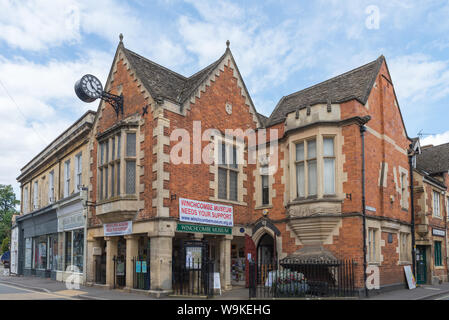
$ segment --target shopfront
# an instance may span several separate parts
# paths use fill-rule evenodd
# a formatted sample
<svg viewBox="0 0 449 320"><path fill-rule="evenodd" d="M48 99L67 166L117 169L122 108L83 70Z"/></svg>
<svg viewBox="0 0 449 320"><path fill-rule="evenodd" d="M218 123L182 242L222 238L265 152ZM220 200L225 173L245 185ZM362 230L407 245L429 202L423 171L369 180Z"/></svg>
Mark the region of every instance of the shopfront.
<svg viewBox="0 0 449 320"><path fill-rule="evenodd" d="M57 280L64 281L71 275L76 275L80 277L80 282L84 284L84 276L83 278L84 266L85 238L84 230L85 228L85 220L81 198L77 196L66 200L59 205L57 210L58 228L58 235L52 238L51 249L59 253L57 261L51 261L57 264Z"/></svg>
<svg viewBox="0 0 449 320"><path fill-rule="evenodd" d="M56 279L56 275L59 257L58 250L57 218L55 209L50 206L38 211L17 218L16 222L19 229L19 242L24 243L19 250L19 273L28 276L32 275Z"/></svg>

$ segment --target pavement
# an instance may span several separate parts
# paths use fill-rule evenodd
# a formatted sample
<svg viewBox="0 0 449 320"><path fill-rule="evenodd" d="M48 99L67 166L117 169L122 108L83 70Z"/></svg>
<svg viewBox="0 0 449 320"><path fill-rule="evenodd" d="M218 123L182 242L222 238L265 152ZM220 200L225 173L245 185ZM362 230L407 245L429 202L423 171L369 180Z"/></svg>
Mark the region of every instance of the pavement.
<svg viewBox="0 0 449 320"><path fill-rule="evenodd" d="M414 289L400 289L387 292L379 294L374 293L368 298L361 298L364 300L440 300L449 298L449 282L444 283L435 285L420 285Z"/></svg>

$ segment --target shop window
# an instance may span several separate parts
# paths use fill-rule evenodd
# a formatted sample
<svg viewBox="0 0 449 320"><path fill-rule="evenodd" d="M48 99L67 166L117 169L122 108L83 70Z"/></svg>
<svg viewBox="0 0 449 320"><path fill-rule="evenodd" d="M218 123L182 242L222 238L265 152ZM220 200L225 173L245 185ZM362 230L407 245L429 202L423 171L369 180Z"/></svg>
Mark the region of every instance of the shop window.
<svg viewBox="0 0 449 320"><path fill-rule="evenodd" d="M441 241L435 241L434 244L434 265L437 266L442 266L442 258L441 245Z"/></svg>
<svg viewBox="0 0 449 320"><path fill-rule="evenodd" d="M218 198L221 199L237 201L238 199L238 175L239 171L237 161L237 148L235 145L222 142L218 143Z"/></svg>
<svg viewBox="0 0 449 320"><path fill-rule="evenodd" d="M47 237L45 236L42 236L35 238L34 259L34 268L43 270L47 269Z"/></svg>
<svg viewBox="0 0 449 320"><path fill-rule="evenodd" d="M83 229L73 230L73 255L72 262L73 260L73 265L77 267L79 272L83 272L83 265L84 237L84 231Z"/></svg>
<svg viewBox="0 0 449 320"><path fill-rule="evenodd" d="M57 270L58 262L58 235L54 234L49 236L48 241L48 269L53 271Z"/></svg>
<svg viewBox="0 0 449 320"><path fill-rule="evenodd" d="M32 238L25 238L25 268L27 269L31 269L32 267Z"/></svg>
<svg viewBox="0 0 449 320"><path fill-rule="evenodd" d="M434 216L439 217L441 217L440 210L440 196L439 192L435 191L433 191L433 212Z"/></svg>
<svg viewBox="0 0 449 320"><path fill-rule="evenodd" d="M66 271L68 267L72 265L72 233L71 231L65 233L65 269Z"/></svg>

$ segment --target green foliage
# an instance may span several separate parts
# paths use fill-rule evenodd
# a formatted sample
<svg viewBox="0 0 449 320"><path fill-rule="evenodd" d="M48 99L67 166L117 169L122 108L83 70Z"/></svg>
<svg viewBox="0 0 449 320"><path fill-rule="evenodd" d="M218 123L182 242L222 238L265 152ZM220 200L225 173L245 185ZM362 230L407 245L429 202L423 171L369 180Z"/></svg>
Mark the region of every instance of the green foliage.
<svg viewBox="0 0 449 320"><path fill-rule="evenodd" d="M12 221L11 223L12 215L19 214L15 207L21 203L16 198L15 194L11 185L4 185L0 184L0 242L2 242L2 249L3 247L3 242L7 237L9 240L11 228Z"/></svg>
<svg viewBox="0 0 449 320"><path fill-rule="evenodd" d="M1 252L2 254L8 251L9 251L10 238L8 237L7 237L3 239L1 246Z"/></svg>

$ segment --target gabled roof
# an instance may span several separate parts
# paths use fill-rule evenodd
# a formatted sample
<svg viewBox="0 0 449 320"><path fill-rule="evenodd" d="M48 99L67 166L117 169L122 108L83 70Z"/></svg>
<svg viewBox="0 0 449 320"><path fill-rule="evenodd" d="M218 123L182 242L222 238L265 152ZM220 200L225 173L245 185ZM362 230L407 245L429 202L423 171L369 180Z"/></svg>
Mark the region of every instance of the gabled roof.
<svg viewBox="0 0 449 320"><path fill-rule="evenodd" d="M281 99L270 117L267 125L273 125L283 121L287 114L310 105L325 103L330 99L332 103L342 103L354 99L365 105L367 101L377 75L385 59L383 55L377 59L367 64L345 73L310 87L284 97Z"/></svg>
<svg viewBox="0 0 449 320"><path fill-rule="evenodd" d="M425 171L430 174L436 174L449 171L449 143L439 145L421 149L421 154L416 155L416 164L417 168Z"/></svg>
<svg viewBox="0 0 449 320"><path fill-rule="evenodd" d="M123 50L127 58L134 67L139 78L150 92L153 98L165 98L180 104L184 103L204 80L211 73L224 57L224 55L219 59L200 71L189 77L186 77L160 65L135 53L130 50L123 47Z"/></svg>

